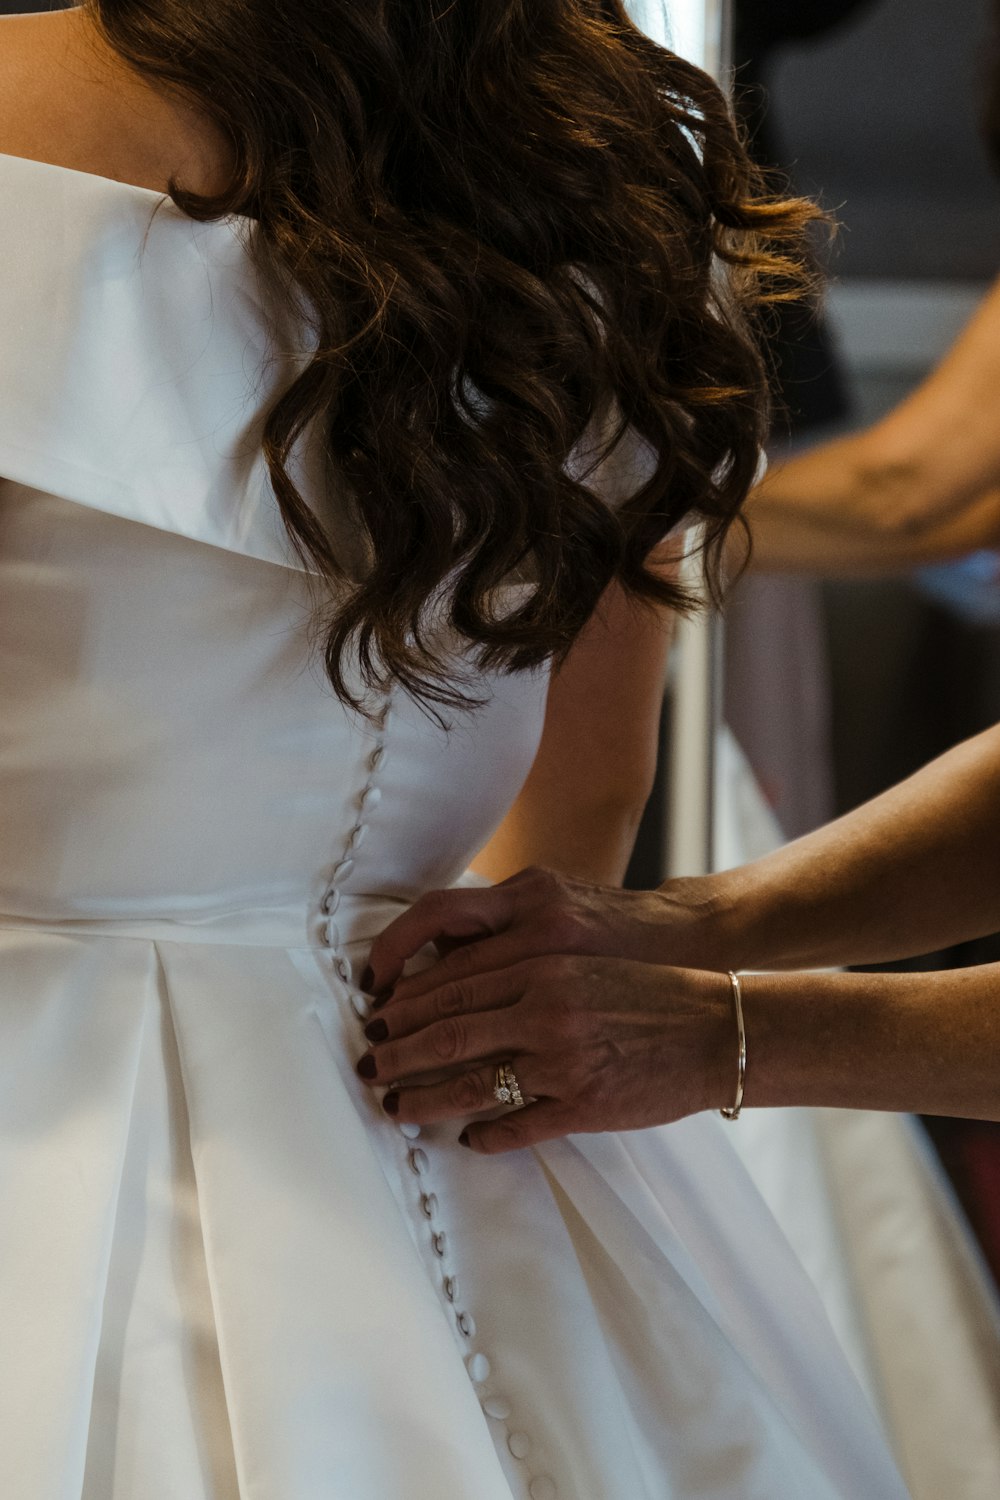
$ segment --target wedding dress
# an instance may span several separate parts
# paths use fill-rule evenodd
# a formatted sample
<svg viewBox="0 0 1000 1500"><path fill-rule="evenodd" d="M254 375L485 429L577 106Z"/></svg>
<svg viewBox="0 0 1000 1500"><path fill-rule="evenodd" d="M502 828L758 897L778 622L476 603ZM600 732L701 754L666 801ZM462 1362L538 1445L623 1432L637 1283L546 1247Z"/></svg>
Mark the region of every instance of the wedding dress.
<svg viewBox="0 0 1000 1500"><path fill-rule="evenodd" d="M422 1130L393 1124L355 1075L368 1003L356 984L372 939L418 892L456 882L519 791L540 737L547 682L542 671L480 682L490 702L442 731L401 694L387 694L373 724L348 713L329 691L310 636L311 582L285 536L258 445L263 412L304 356L304 341L259 286L236 218L198 226L159 194L64 168L0 155L0 341L0 1204L0 1491L7 1500L840 1500L902 1500L906 1493L877 1422L806 1276L713 1115L630 1136L580 1136L491 1160L458 1148L459 1122ZM332 504L313 481L310 503Z"/></svg>

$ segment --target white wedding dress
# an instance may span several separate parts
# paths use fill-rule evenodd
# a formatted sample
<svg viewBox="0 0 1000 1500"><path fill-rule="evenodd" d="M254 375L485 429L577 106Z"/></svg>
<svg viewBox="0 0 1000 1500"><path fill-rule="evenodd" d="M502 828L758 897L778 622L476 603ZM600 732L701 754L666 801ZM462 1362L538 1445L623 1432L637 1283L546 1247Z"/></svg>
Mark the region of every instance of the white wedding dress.
<svg viewBox="0 0 1000 1500"><path fill-rule="evenodd" d="M419 892L457 881L518 791L539 741L547 684L542 672L484 682L490 706L442 733L401 694L386 698L376 726L357 720L334 699L309 640L310 578L290 552L259 450L261 415L304 351L257 283L236 219L199 227L158 194L67 169L0 155L0 642L0 1495L14 1500L666 1500L905 1500L904 1484L810 1283L741 1164L717 1115L631 1136L582 1136L488 1161L457 1147L458 1122L420 1132L395 1126L355 1075L367 1005L356 984L372 937Z"/></svg>

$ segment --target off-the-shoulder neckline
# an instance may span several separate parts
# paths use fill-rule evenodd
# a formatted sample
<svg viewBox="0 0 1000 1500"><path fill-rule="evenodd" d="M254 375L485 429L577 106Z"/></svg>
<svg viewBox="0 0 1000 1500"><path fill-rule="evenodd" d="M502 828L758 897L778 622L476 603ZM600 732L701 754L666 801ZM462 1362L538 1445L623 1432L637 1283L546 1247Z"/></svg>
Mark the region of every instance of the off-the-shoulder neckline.
<svg viewBox="0 0 1000 1500"><path fill-rule="evenodd" d="M0 151L0 160L17 161L31 166L44 168L52 172L62 173L129 194L136 195L149 199L160 199L176 213L190 222L194 222L176 206L168 193L86 171L29 157L25 157ZM214 222L225 223L231 220L241 224L257 222L248 216L234 213Z"/></svg>

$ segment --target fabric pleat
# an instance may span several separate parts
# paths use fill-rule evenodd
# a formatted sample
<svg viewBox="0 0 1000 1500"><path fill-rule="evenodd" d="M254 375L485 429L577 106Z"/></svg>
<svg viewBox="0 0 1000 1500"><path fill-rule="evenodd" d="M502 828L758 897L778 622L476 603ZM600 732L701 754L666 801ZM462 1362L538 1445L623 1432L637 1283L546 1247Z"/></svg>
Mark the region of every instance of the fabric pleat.
<svg viewBox="0 0 1000 1500"><path fill-rule="evenodd" d="M79 1500L83 1489L95 1375L143 1032L144 997L155 984L155 959L150 944L7 932L0 933L0 1318L4 1375L0 1405L0 1493L14 1500Z"/></svg>

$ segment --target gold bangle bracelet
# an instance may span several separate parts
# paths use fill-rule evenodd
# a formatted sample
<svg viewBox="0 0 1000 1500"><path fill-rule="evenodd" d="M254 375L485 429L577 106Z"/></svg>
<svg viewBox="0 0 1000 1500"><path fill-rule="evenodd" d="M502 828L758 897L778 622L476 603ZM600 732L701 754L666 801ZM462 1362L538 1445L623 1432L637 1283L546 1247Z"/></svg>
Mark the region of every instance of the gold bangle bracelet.
<svg viewBox="0 0 1000 1500"><path fill-rule="evenodd" d="M739 1052L738 1061L738 1078L735 1102L732 1108L721 1108L720 1113L726 1120L735 1121L739 1119L743 1101L745 1084L747 1051L742 1002L741 978L736 972L728 971L737 1023Z"/></svg>

